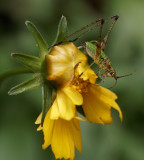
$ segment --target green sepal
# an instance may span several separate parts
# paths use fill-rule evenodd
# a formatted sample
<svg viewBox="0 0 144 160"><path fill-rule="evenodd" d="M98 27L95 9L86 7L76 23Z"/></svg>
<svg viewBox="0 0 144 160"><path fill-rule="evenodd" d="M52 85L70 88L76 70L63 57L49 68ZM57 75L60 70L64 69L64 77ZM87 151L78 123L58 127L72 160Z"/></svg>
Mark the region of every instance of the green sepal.
<svg viewBox="0 0 144 160"><path fill-rule="evenodd" d="M18 53L12 53L11 56L16 59L16 60L22 64L26 67L33 71L34 72L40 72L41 68L41 62L40 58L34 56L26 55L28 54Z"/></svg>
<svg viewBox="0 0 144 160"><path fill-rule="evenodd" d="M76 106L76 108L79 113L85 117L86 117L84 112L82 106Z"/></svg>
<svg viewBox="0 0 144 160"><path fill-rule="evenodd" d="M0 75L0 84L6 79L10 77L11 76L25 73L32 73L32 71L26 68L19 68L17 69L9 70L1 74Z"/></svg>
<svg viewBox="0 0 144 160"><path fill-rule="evenodd" d="M52 105L52 97L53 87L50 81L45 81L42 87L43 102L42 106L43 104L42 113L41 126L43 126L44 119L48 111Z"/></svg>
<svg viewBox="0 0 144 160"><path fill-rule="evenodd" d="M55 41L54 41L53 45L58 43L59 42L63 40L68 36L68 32L67 23L66 17L62 16L59 23L58 28L58 29Z"/></svg>
<svg viewBox="0 0 144 160"><path fill-rule="evenodd" d="M48 48L47 44L44 40L40 33L36 27L32 22L28 21L25 22L25 23L28 29L31 33L35 40L39 48L39 55L42 60L46 59L45 58L45 55L48 54Z"/></svg>
<svg viewBox="0 0 144 160"><path fill-rule="evenodd" d="M22 93L31 89L36 88L42 86L43 82L41 74L37 74L30 79L10 89L11 90L7 93L10 95L16 95Z"/></svg>

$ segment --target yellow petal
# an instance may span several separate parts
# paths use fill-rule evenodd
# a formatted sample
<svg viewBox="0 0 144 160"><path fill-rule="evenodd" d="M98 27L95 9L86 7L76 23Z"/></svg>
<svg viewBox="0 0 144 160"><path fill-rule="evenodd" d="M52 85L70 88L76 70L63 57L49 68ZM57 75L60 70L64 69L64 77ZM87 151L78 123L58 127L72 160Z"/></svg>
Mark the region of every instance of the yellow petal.
<svg viewBox="0 0 144 160"><path fill-rule="evenodd" d="M82 121L86 121L86 120L80 117L76 116L75 119Z"/></svg>
<svg viewBox="0 0 144 160"><path fill-rule="evenodd" d="M92 85L93 89L94 87L95 92L96 92L101 95L109 98L110 99L116 100L118 98L116 94L108 89L100 86L98 84L96 85Z"/></svg>
<svg viewBox="0 0 144 160"><path fill-rule="evenodd" d="M97 85L92 85L92 83L89 87L88 92L87 94L83 94L83 97L84 101L83 106L84 112L88 120L89 121L93 123L109 124L112 123L111 111L111 107L112 107L118 110L120 115L121 120L122 119L122 115L121 111L118 106L116 102L115 103L115 98L116 98L115 94L108 90L105 90L104 88Z"/></svg>
<svg viewBox="0 0 144 160"><path fill-rule="evenodd" d="M76 118L72 120L72 125L71 125L73 136L73 138L75 146L80 153L81 153L82 148L81 143L81 135L79 122L80 121ZM81 120L80 116L79 119Z"/></svg>
<svg viewBox="0 0 144 160"><path fill-rule="evenodd" d="M55 119L60 118L67 120L68 120L72 119L75 115L76 109L74 104L71 99L71 98L68 97L62 89L61 89L57 91L57 96L54 103L53 104L52 108L51 119Z"/></svg>
<svg viewBox="0 0 144 160"><path fill-rule="evenodd" d="M75 71L75 75L77 78L80 74L82 76L80 76L84 81L89 80L90 82L90 83L94 84L96 80L97 76L95 73L85 61L84 63L80 63L77 67Z"/></svg>
<svg viewBox="0 0 144 160"><path fill-rule="evenodd" d="M44 118L43 128L44 140L44 144L42 146L43 149L46 149L51 143L52 136L53 132L54 120L51 120L50 117L51 107L46 115L45 120Z"/></svg>
<svg viewBox="0 0 144 160"><path fill-rule="evenodd" d="M53 80L56 84L57 85L64 86L68 84L73 78L74 76L74 72L75 66L79 63L83 61L87 61L87 57L79 50L77 48L72 42L62 45L60 45L56 46L51 49L50 55L47 55L46 58L47 69L48 75L47 79L49 80Z"/></svg>
<svg viewBox="0 0 144 160"><path fill-rule="evenodd" d="M116 102L115 103L115 99L117 99L116 93L115 95L112 91L111 91L105 88L98 85L91 85L91 91L96 95L94 96L99 97L99 100L104 102L104 103L109 105L115 109L119 112L119 116L122 122L123 119L123 116L120 108Z"/></svg>
<svg viewBox="0 0 144 160"><path fill-rule="evenodd" d="M40 113L40 114L37 118L35 122L35 124L40 124L41 122L42 113Z"/></svg>
<svg viewBox="0 0 144 160"><path fill-rule="evenodd" d="M112 120L110 112L110 107L103 104L98 103L97 99L93 96L92 98L92 95L88 96L89 95L84 95L84 98L83 109L87 119L88 119L89 122L93 123L108 124L112 123ZM93 99L94 98L96 99Z"/></svg>
<svg viewBox="0 0 144 160"><path fill-rule="evenodd" d="M75 105L82 105L83 101L83 97L82 96L79 92L74 89L70 87L65 87L63 90L65 93L72 101Z"/></svg>
<svg viewBox="0 0 144 160"><path fill-rule="evenodd" d="M58 119L60 116L59 107L57 103L57 99L54 100L56 101L54 101L52 106L51 109L51 113L50 118L53 119Z"/></svg>
<svg viewBox="0 0 144 160"><path fill-rule="evenodd" d="M64 158L67 159L74 160L75 152L75 147L77 148L80 153L81 151L81 136L80 129L79 120L75 119L75 118L69 121L64 120L60 118L56 120L51 120L50 117L51 111L51 107L45 118L43 126L44 140L45 141L43 145L42 146L43 149L46 149L51 143L52 150L57 160L58 159ZM77 113L75 113L75 116L77 116Z"/></svg>
<svg viewBox="0 0 144 160"><path fill-rule="evenodd" d="M72 80L74 75L74 68L72 62L69 62L71 61L65 58L61 57L61 55L54 56L52 55L48 55L47 57L46 55L47 68L48 74L47 79L50 80L54 81L57 86L64 86Z"/></svg>
<svg viewBox="0 0 144 160"><path fill-rule="evenodd" d="M38 126L37 131L41 131L43 128L40 124L39 127Z"/></svg>
<svg viewBox="0 0 144 160"><path fill-rule="evenodd" d="M69 121L61 120L63 119L59 119L55 121L55 123L53 133L52 140L51 144L52 150L53 151L56 158L57 159L59 158L60 159L62 158L69 159L67 158L74 159L75 150L74 147L74 143L72 134Z"/></svg>

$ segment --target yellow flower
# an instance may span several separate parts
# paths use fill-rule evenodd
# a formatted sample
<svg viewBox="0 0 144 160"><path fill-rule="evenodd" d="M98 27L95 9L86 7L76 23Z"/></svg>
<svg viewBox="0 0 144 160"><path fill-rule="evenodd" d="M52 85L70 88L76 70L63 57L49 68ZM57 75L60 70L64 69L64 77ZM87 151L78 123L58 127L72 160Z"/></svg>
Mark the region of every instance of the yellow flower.
<svg viewBox="0 0 144 160"><path fill-rule="evenodd" d="M38 130L42 129L44 134L44 143L42 147L45 150L50 144L54 154L56 158L64 158L73 160L75 155L74 151L74 147L76 147L80 153L81 151L81 138L79 122L80 118L77 116L76 105L80 107L82 106L87 119L91 122L96 123L107 124L112 123L111 111L111 107L112 107L119 111L120 117L122 121L122 115L121 111L119 107L115 101L117 97L114 93L109 90L102 87L95 83L97 77L93 70L89 68L87 62L87 58L72 42L67 44L53 47L49 55L46 56L47 70L48 74L47 79L52 81L55 85L57 89L56 97L53 103L44 120L43 127L39 126ZM37 119L36 124L40 123L41 115Z"/></svg>
<svg viewBox="0 0 144 160"><path fill-rule="evenodd" d="M84 64L87 60L87 57L79 50L76 47L72 42L67 44L53 47L49 55L46 56L47 70L48 74L47 79L53 81L56 85L57 89L57 93L56 98L52 106L51 117L51 119L56 119L61 118L66 120L70 120L75 117L76 110L76 106L74 105L81 105L83 104L83 100L82 95L73 88L69 86L70 82L74 79L75 73L74 74L75 69L79 64L80 63Z"/></svg>
<svg viewBox="0 0 144 160"><path fill-rule="evenodd" d="M75 105L82 105L86 117L90 122L104 124L108 124L112 123L111 111L111 107L118 110L121 121L122 119L122 113L118 105L115 101L117 97L114 93L107 89L102 87L95 83L97 77L93 70L88 67L86 56L80 51L76 47L72 42L65 45L60 45L53 48L50 55L46 56L47 68L48 74L47 79L53 81L58 88L56 100L53 104L51 116L52 119L56 119L60 117L64 119L69 120L73 118L75 114Z"/></svg>
<svg viewBox="0 0 144 160"><path fill-rule="evenodd" d="M80 129L79 120L83 120L81 118L77 117L76 106L77 105L82 105L83 103L83 99L82 95L73 88L68 86L69 83L73 80L74 76L74 69L79 63L87 60L87 58L83 53L79 51L73 43L67 43L69 44L56 46L52 48L50 55L46 56L47 67L48 75L47 79L53 81L57 84L57 88L56 97L44 120L43 127L39 126L37 130L41 130L42 128L44 135L44 143L42 146L43 149L46 149L50 144L52 149L52 150L56 158L62 158L69 159L73 160L75 155L75 146L80 153L81 151L81 136ZM41 114L40 114L35 123L37 124L41 124Z"/></svg>
<svg viewBox="0 0 144 160"><path fill-rule="evenodd" d="M60 118L59 118L56 120L52 120L50 117L52 108L50 108L45 118L43 125L43 127L39 127L38 130L41 129L43 129L44 137L44 143L42 146L43 149L46 149L50 144L52 149L52 150L57 160L63 158L73 160L75 155L75 146L80 153L81 151L81 137L79 121L75 115L76 118L73 119L69 121L64 120ZM41 122L41 114L40 114L35 123L38 124L42 123Z"/></svg>

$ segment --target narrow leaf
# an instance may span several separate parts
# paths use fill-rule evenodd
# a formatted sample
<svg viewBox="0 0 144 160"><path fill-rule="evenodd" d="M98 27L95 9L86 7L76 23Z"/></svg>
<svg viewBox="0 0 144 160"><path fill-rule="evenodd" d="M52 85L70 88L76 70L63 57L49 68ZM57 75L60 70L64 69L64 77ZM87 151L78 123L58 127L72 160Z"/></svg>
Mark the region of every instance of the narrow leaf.
<svg viewBox="0 0 144 160"><path fill-rule="evenodd" d="M41 125L43 125L44 119L46 115L52 104L52 94L53 88L52 84L48 81L46 81L43 86L42 89L43 101L42 116Z"/></svg>
<svg viewBox="0 0 144 160"><path fill-rule="evenodd" d="M39 50L40 54L39 52L40 58L44 59L46 54L48 54L48 47L46 43L42 37L40 33L34 24L29 21L26 21L25 23L28 29L31 33L37 43L37 44L39 48Z"/></svg>
<svg viewBox="0 0 144 160"><path fill-rule="evenodd" d="M33 71L34 72L39 72L41 69L41 62L40 58L34 56L26 55L28 54L16 53L12 53L11 56L16 59L16 60L22 64L26 67Z"/></svg>
<svg viewBox="0 0 144 160"><path fill-rule="evenodd" d="M32 71L26 68L18 68L20 69L15 69L4 72L5 73L0 74L0 84L6 79L10 77L11 76L21 74L28 73L32 73Z"/></svg>
<svg viewBox="0 0 144 160"><path fill-rule="evenodd" d="M36 88L41 86L43 82L42 79L41 75L39 74L36 75L30 79L10 89L11 90L7 93L10 95L16 95L24 92L31 89Z"/></svg>
<svg viewBox="0 0 144 160"><path fill-rule="evenodd" d="M59 23L58 28L57 35L55 40L53 44L53 45L63 40L68 36L68 32L67 23L66 17L62 16Z"/></svg>

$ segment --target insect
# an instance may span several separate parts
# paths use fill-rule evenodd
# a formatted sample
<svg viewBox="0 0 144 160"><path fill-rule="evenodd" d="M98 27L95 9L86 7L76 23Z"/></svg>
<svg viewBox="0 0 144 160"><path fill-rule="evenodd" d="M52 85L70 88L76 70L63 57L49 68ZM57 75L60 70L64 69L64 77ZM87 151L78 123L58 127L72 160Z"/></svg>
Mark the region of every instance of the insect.
<svg viewBox="0 0 144 160"><path fill-rule="evenodd" d="M89 32L93 30L97 27L100 27L99 32L98 39L99 40L95 41L84 42L81 47L83 47L88 55L93 59L93 61L90 65L90 68L94 63L97 64L99 67L99 69L97 73L98 77L99 75L102 70L106 70L100 75L105 78L106 77L113 77L116 81L114 85L112 86L115 86L118 78L125 77L133 74L133 73L126 75L121 76L117 76L116 72L113 67L110 60L106 55L104 52L109 36L114 25L118 19L120 17L117 15L115 15L110 17L105 20L101 18L102 19L98 19L83 27L70 35L60 42L53 46L58 45L64 42L73 42L79 39L83 36L87 34ZM110 19L114 19L106 35L102 41L101 40L102 29L105 22L109 21ZM67 40L76 34L82 31L83 30L89 28L87 27L91 27L91 28L86 31L76 38L72 40ZM96 26L92 27L90 26L94 25ZM96 25L94 24L99 23Z"/></svg>

